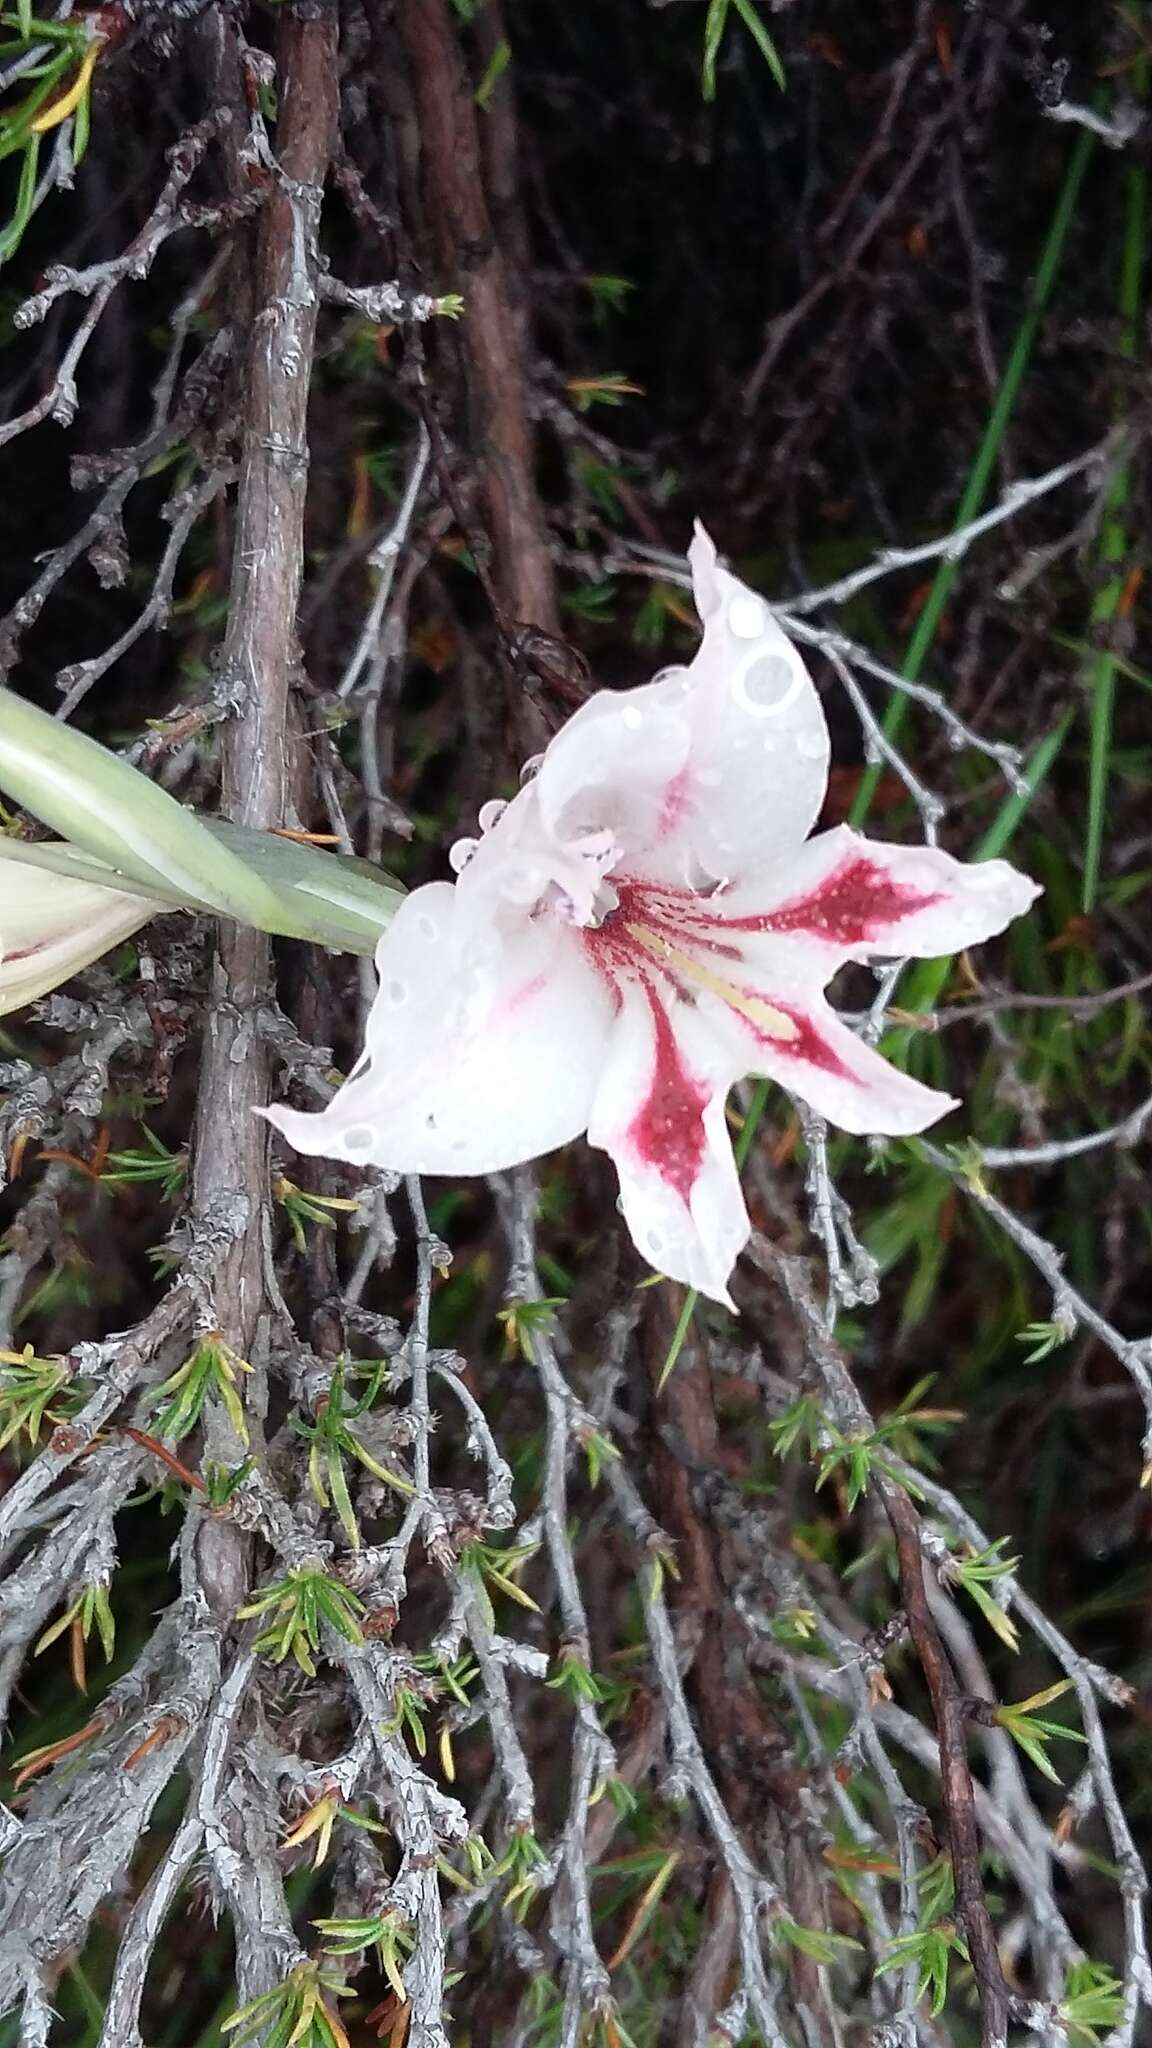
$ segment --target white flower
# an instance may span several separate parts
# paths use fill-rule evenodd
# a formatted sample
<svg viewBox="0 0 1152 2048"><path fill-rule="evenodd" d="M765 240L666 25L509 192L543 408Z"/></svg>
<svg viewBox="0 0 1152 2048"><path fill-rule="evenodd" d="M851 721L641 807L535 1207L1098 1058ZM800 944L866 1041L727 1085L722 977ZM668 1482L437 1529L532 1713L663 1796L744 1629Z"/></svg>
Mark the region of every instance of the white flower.
<svg viewBox="0 0 1152 2048"><path fill-rule="evenodd" d="M690 668L667 670L643 688L594 695L561 730L514 801L481 812L482 837L453 849L459 880L420 887L404 902L376 951L380 983L361 1060L327 1109L315 1115L278 1107L268 1115L298 1150L410 1172L482 1175L543 1154L585 1132L617 1165L623 1212L638 1248L656 1268L720 1300L750 1229L725 1124L726 1094L746 1074L769 1076L850 1133L916 1133L955 1104L891 1067L840 1021L822 993L841 964L874 956L944 956L998 932L1039 894L1037 885L1001 859L968 866L933 848L875 844L842 827L808 840L825 795L830 744L820 702L802 661L759 597L717 564L713 544L699 528L689 555L704 638Z"/></svg>
<svg viewBox="0 0 1152 2048"><path fill-rule="evenodd" d="M0 865L0 1015L21 1008L59 985L134 932L161 908L155 901L21 862Z"/></svg>

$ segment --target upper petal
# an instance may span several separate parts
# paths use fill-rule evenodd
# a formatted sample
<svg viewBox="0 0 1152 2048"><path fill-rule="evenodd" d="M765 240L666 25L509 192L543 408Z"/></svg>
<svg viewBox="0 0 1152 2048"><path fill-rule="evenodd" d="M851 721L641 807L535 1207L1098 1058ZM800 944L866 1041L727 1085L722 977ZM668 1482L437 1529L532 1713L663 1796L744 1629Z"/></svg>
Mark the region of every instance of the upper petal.
<svg viewBox="0 0 1152 2048"><path fill-rule="evenodd" d="M696 603L704 628L702 642L688 670L684 702L691 729L691 744L682 782L678 822L648 871L667 879L692 880L700 867L717 880L737 877L791 855L805 839L819 815L828 781L829 739L821 702L800 654L771 615L763 599L717 562L715 547L699 524L689 554Z"/></svg>
<svg viewBox="0 0 1152 2048"><path fill-rule="evenodd" d="M827 780L829 741L820 700L801 658L758 595L717 564L713 544L699 527L690 552L697 605L705 631L690 667L674 669L637 690L598 693L571 718L547 749L535 788L545 829L560 838L606 827L615 833L624 863L632 872L679 884L731 878L791 853L802 843L820 811Z"/></svg>
<svg viewBox="0 0 1152 2048"><path fill-rule="evenodd" d="M622 1210L637 1249L660 1271L731 1307L727 1284L733 1264L748 1237L749 1224L725 1122L724 1103L737 1068L724 1045L702 1029L694 1006L679 999L657 981L639 973L622 981L621 1002L588 1126L589 1141L609 1152L619 1173Z"/></svg>
<svg viewBox="0 0 1152 2048"><path fill-rule="evenodd" d="M277 1107L266 1114L299 1151L378 1165L401 1172L478 1174L507 1168L565 1144L586 1127L613 1013L612 998L586 962L571 929L524 915L501 931L473 920L450 883L432 883L406 898L377 949L380 988L368 1024L364 1057L330 1105L317 1115Z"/></svg>
<svg viewBox="0 0 1152 2048"><path fill-rule="evenodd" d="M793 855L785 869L732 890L707 905L713 916L709 929L738 940L751 958L769 961L777 948L781 958L808 960L822 983L842 961L877 956L938 957L951 954L1000 932L1041 894L1040 885L1002 859L965 864L937 848L872 842L844 826L815 837Z"/></svg>

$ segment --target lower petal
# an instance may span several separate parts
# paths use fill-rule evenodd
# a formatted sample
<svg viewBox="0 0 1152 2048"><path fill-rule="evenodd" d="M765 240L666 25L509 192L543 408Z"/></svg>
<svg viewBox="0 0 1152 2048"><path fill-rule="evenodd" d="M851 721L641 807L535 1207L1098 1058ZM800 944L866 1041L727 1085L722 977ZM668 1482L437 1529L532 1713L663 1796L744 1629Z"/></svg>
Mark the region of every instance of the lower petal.
<svg viewBox="0 0 1152 2048"><path fill-rule="evenodd" d="M638 974L623 983L622 1000L588 1126L589 1142L609 1152L619 1172L622 1211L638 1250L656 1269L731 1307L727 1284L735 1261L748 1238L749 1224L725 1122L724 1105L736 1068L712 1035L702 1028L695 1009Z"/></svg>
<svg viewBox="0 0 1152 2048"><path fill-rule="evenodd" d="M402 905L377 950L380 989L370 1017L364 1058L330 1105L317 1115L277 1107L266 1114L299 1152L369 1163L402 1172L475 1175L504 1169L566 1144L586 1127L613 1014L612 999L588 967L570 931L524 918L516 932L470 931L450 883L435 883L414 892Z"/></svg>
<svg viewBox="0 0 1152 2048"><path fill-rule="evenodd" d="M802 1001L773 997L753 998L743 1013L710 1002L709 1015L718 1036L743 1041L743 1070L773 1079L838 1128L853 1134L909 1135L923 1130L959 1105L957 1099L926 1086L897 1070L843 1023L822 997L810 995Z"/></svg>

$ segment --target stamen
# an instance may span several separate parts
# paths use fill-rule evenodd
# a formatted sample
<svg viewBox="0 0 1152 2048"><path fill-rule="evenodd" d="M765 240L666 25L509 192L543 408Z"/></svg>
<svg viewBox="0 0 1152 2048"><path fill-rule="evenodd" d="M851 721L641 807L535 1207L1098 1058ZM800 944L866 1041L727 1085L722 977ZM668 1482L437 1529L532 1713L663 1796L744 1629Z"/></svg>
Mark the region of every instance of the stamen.
<svg viewBox="0 0 1152 2048"><path fill-rule="evenodd" d="M712 972L688 952L677 947L661 935L641 925L628 923L625 928L631 938L659 961L673 963L684 978L719 996L722 1001L768 1035L783 1042L794 1041L801 1035L793 1019L764 1000L741 990L725 978Z"/></svg>

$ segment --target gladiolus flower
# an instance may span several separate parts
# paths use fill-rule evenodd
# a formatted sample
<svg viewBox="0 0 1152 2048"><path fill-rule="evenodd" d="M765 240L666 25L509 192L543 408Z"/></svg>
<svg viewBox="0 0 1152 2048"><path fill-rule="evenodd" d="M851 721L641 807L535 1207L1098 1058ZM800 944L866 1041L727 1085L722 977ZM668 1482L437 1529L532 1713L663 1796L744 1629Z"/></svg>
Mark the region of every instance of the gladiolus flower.
<svg viewBox="0 0 1152 2048"><path fill-rule="evenodd" d="M299 1151L418 1173L486 1174L546 1153L585 1132L617 1165L623 1213L640 1252L658 1269L720 1300L750 1228L726 1128L725 1098L736 1079L767 1075L849 1133L918 1133L956 1104L893 1068L840 1021L822 992L843 963L879 957L948 955L1002 930L1040 891L1002 859L967 865L934 848L875 843L842 826L809 840L827 788L829 740L819 698L802 661L760 597L717 564L713 544L699 527L689 557L704 637L693 661L631 691L597 693L561 729L516 798L480 811L481 837L452 849L458 880L422 886L404 902L376 950L380 983L357 1068L323 1113L273 1109L269 1118Z"/></svg>
<svg viewBox="0 0 1152 2048"><path fill-rule="evenodd" d="M0 866L0 1015L23 1007L67 980L130 935L164 906L152 900L23 863Z"/></svg>

